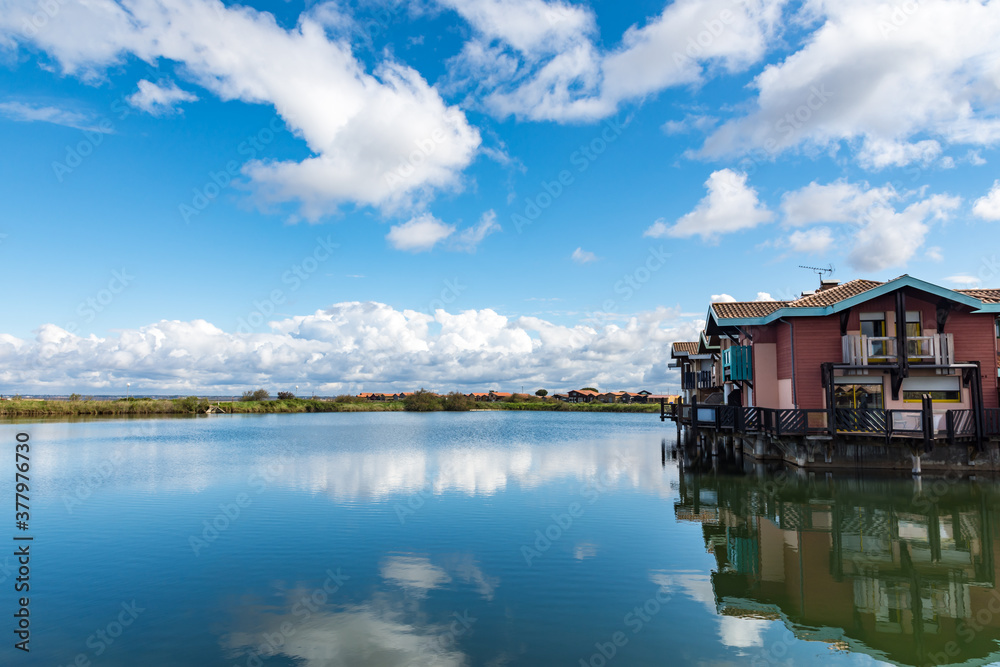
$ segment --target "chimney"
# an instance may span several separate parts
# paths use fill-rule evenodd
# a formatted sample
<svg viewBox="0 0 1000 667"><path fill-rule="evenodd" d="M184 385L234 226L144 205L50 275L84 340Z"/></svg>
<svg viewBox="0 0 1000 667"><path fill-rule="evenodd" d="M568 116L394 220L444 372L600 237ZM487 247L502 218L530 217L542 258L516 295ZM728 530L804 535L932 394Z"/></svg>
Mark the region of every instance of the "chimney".
<svg viewBox="0 0 1000 667"><path fill-rule="evenodd" d="M820 287L818 291L822 291L830 289L839 285L840 281L835 279L821 278L820 283Z"/></svg>

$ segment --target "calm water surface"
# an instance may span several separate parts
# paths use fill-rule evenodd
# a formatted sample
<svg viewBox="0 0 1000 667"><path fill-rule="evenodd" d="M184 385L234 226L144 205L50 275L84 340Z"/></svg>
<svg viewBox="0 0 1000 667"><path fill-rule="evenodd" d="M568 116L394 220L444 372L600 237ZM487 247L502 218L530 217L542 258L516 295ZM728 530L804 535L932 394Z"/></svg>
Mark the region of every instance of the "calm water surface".
<svg viewBox="0 0 1000 667"><path fill-rule="evenodd" d="M10 547L0 557L1 665L377 666L432 665L908 664L981 664L1000 659L1000 593L996 592L1000 489L992 483L810 477L746 467L729 456L699 461L673 447L674 430L651 415L529 413L401 414L373 413L209 417L198 419L1 425L3 506L0 539L13 546L13 535L32 534L30 573L31 653L14 650L16 560ZM31 435L31 521L28 533L14 530L14 441L19 431Z"/></svg>

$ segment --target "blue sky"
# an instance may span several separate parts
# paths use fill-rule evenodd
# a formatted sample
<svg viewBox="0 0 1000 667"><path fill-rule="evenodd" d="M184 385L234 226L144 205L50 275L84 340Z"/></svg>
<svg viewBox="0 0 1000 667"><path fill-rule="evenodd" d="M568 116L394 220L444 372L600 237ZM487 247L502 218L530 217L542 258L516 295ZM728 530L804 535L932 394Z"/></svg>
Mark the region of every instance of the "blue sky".
<svg viewBox="0 0 1000 667"><path fill-rule="evenodd" d="M8 2L0 20L0 130L3 134L0 275L8 286L0 335L0 392L116 391L126 380L150 393L233 391L242 387L303 385L320 394L425 386L441 389L598 386L669 391L678 383L666 366L669 341L691 337L712 298L788 298L816 285L816 276L798 265L836 266L836 278L890 278L906 272L950 287L1000 286L995 244L1000 198L997 170L1000 3L947 0L896 3L748 0L609 3L473 0L226 4L206 0L34 1Z"/></svg>

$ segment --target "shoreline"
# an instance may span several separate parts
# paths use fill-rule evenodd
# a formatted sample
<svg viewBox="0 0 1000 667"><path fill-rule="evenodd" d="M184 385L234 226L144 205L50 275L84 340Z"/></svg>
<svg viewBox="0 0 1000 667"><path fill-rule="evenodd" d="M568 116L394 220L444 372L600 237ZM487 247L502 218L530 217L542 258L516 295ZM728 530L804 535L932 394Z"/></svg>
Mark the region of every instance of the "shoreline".
<svg viewBox="0 0 1000 667"><path fill-rule="evenodd" d="M57 418L96 417L119 418L170 416L194 416L210 414L291 414L311 412L406 412L404 401L387 402L307 399L300 398L268 401L213 402L195 397L171 399L89 400L67 401L39 400L0 400L0 420L8 421L26 418ZM456 410L464 412L525 411L638 413L659 414L659 404L564 403L551 401L507 402L503 401ZM447 411L442 408L428 411Z"/></svg>

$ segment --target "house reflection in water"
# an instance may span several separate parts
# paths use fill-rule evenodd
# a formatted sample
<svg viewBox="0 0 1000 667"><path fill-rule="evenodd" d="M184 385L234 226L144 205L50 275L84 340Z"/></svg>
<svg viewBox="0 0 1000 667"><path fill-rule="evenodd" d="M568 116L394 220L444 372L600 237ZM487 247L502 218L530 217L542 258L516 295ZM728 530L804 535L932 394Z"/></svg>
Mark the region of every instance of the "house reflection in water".
<svg viewBox="0 0 1000 667"><path fill-rule="evenodd" d="M1000 518L1000 486L988 483L904 480L801 478L792 473L772 475L701 473L682 467L677 519L702 523L706 546L718 561L712 580L717 610L722 615L761 619L780 619L799 639L819 641L903 665L980 664L1000 659L1000 593L997 589L998 533Z"/></svg>

